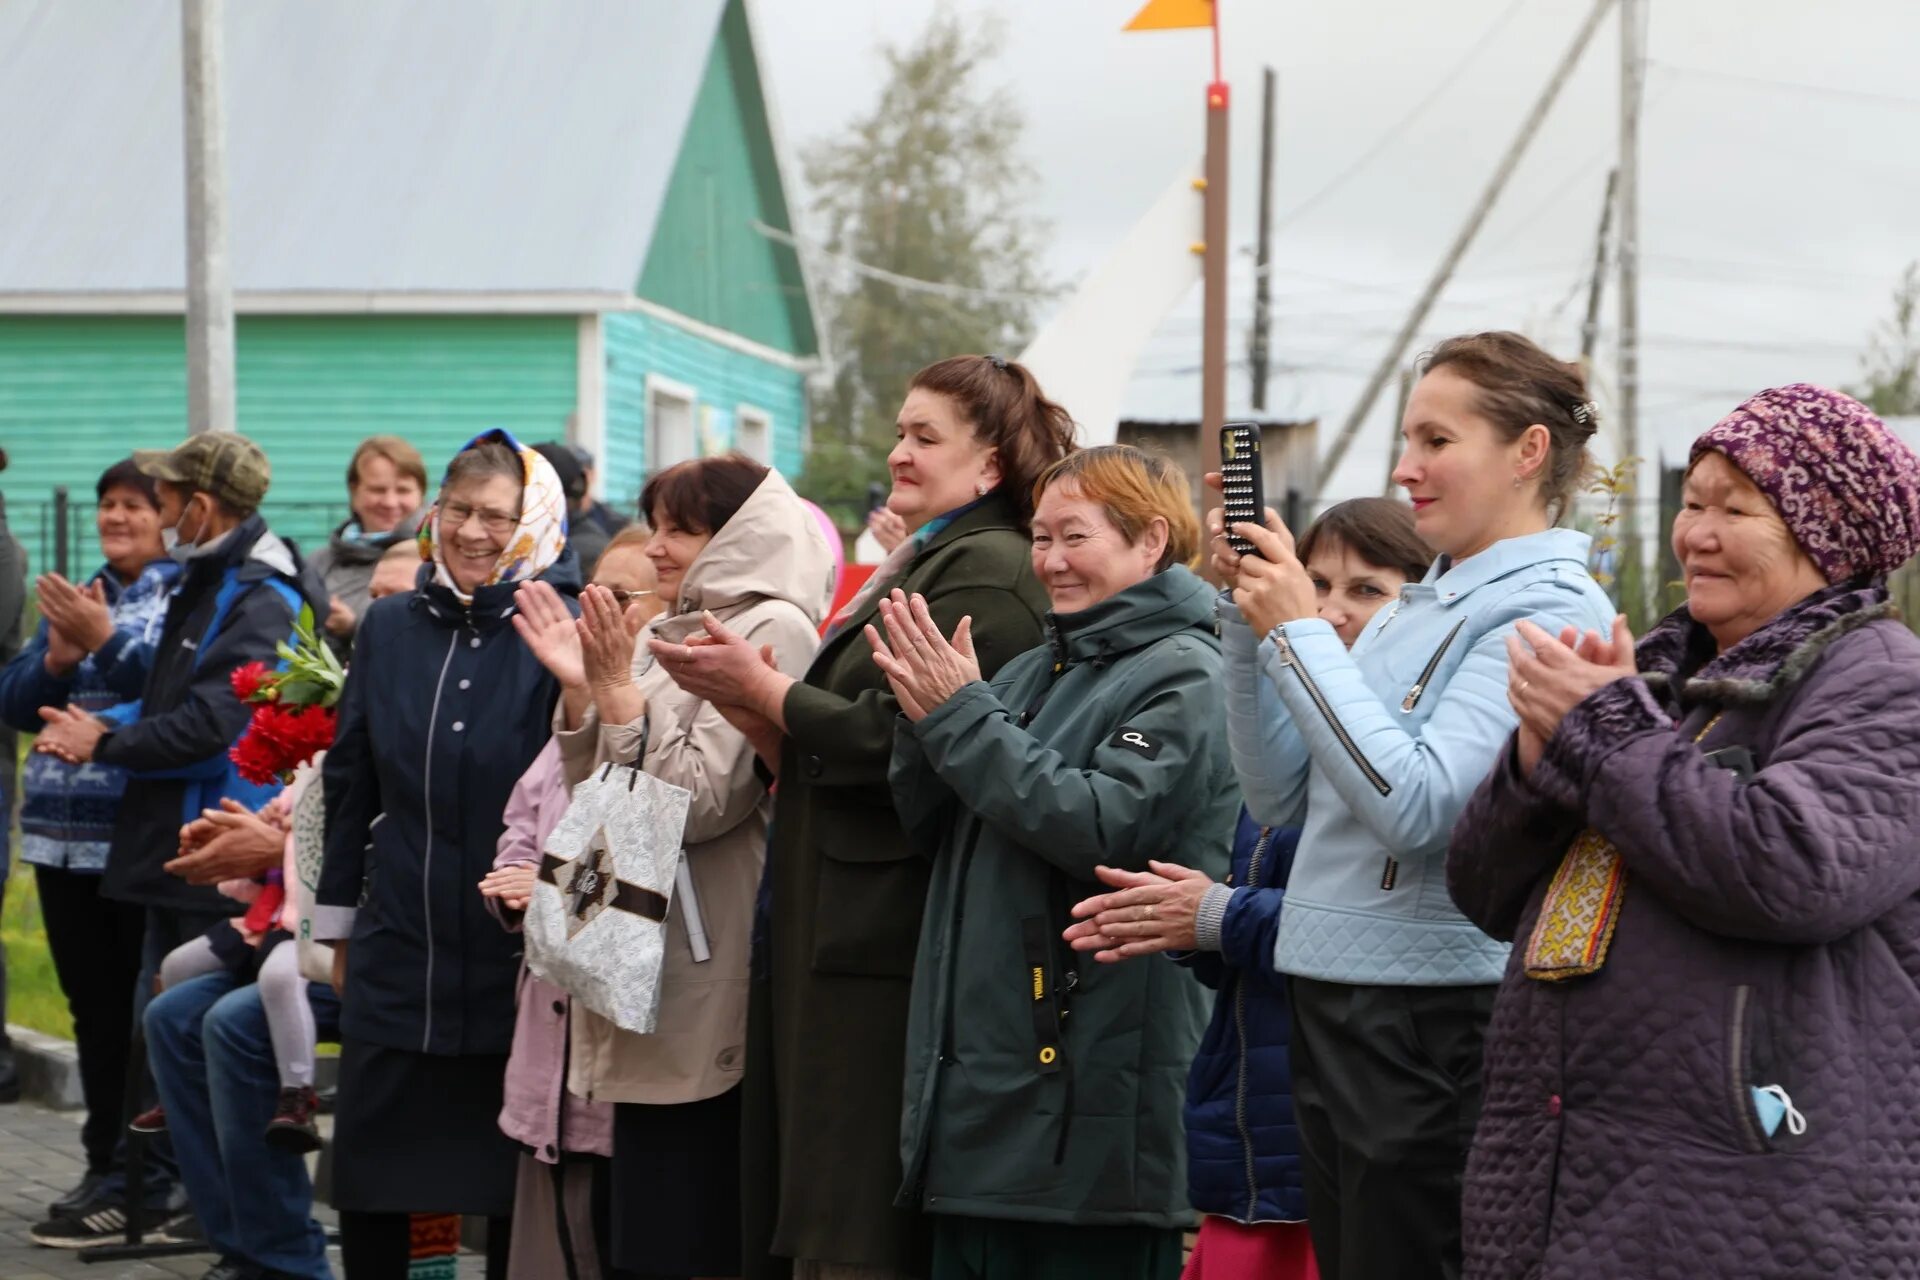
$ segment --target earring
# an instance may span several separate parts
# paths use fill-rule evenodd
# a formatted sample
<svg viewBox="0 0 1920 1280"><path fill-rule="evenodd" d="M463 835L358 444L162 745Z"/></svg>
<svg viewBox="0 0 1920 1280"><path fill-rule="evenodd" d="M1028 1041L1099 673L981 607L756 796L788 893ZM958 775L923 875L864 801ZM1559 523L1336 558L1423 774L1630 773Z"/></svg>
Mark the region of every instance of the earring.
<svg viewBox="0 0 1920 1280"><path fill-rule="evenodd" d="M1525 480L1524 476L1516 474L1514 478L1513 485L1517 489L1522 487Z"/></svg>
<svg viewBox="0 0 1920 1280"><path fill-rule="evenodd" d="M984 481L976 483L976 495L980 497L985 497L990 490Z"/></svg>

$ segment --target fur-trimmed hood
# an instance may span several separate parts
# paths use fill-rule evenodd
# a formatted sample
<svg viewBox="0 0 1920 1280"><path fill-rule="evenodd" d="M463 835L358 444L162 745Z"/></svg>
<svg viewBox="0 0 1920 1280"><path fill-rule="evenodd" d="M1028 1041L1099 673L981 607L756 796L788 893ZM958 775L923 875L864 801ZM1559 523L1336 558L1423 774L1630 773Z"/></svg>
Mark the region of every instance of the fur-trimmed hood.
<svg viewBox="0 0 1920 1280"><path fill-rule="evenodd" d="M1681 705L1757 706L1768 704L1799 683L1835 641L1873 622L1899 616L1882 579L1829 587L1789 607L1725 653L1715 655L1713 638L1683 605L1646 635L1636 647L1636 661L1644 679L1659 697L1667 694L1676 679L1684 679L1678 691Z"/></svg>

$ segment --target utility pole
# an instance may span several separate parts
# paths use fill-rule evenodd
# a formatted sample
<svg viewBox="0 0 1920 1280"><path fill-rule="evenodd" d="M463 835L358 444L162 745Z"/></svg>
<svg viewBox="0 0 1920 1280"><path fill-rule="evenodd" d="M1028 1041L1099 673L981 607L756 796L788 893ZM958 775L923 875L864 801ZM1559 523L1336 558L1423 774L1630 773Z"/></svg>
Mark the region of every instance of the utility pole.
<svg viewBox="0 0 1920 1280"><path fill-rule="evenodd" d="M1323 490L1332 482L1344 457L1382 390L1393 376L1411 342L1471 244L1593 36L1613 0L1598 0L1553 72L1458 234L1366 385L1360 399L1339 432L1317 471Z"/></svg>
<svg viewBox="0 0 1920 1280"><path fill-rule="evenodd" d="M1272 66L1263 71L1262 131L1254 315L1250 339L1251 403L1254 410L1265 411L1267 402L1270 350L1270 311L1271 217L1277 78Z"/></svg>
<svg viewBox="0 0 1920 1280"><path fill-rule="evenodd" d="M1581 329L1581 364L1590 372L1597 344L1600 312L1606 274L1608 241L1611 228L1620 169L1616 168L1609 171L1596 241L1594 260L1586 312Z"/></svg>
<svg viewBox="0 0 1920 1280"><path fill-rule="evenodd" d="M1202 416L1198 454L1204 471L1219 470L1219 436L1226 414L1228 275L1228 185L1229 91L1218 69L1218 31L1215 27L1216 60L1215 79L1207 88L1207 122L1205 155L1202 392Z"/></svg>
<svg viewBox="0 0 1920 1280"><path fill-rule="evenodd" d="M224 0L182 0L184 125L187 247L185 323L187 346L189 432L235 429L234 324L226 230L225 139L222 75Z"/></svg>
<svg viewBox="0 0 1920 1280"><path fill-rule="evenodd" d="M1622 0L1620 10L1620 115L1618 203L1621 228L1618 240L1619 300L1618 385L1621 459L1640 458L1638 423L1639 360L1638 343L1639 130L1642 99L1644 0ZM1631 466L1625 554L1640 555L1640 512L1644 491L1639 482L1644 469L1637 461Z"/></svg>

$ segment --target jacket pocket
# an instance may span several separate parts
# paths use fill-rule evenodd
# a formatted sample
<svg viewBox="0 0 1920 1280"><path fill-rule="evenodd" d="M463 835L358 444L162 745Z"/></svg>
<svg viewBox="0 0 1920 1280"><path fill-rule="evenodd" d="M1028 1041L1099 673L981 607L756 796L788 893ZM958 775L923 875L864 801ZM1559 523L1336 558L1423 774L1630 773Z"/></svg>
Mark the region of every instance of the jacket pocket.
<svg viewBox="0 0 1920 1280"><path fill-rule="evenodd" d="M1771 1150L1772 1146L1756 1115L1752 1089L1762 1066L1759 1051L1764 1025L1757 1010L1755 989L1747 984L1734 987L1729 998L1725 1040L1724 1094L1731 1109L1735 1135L1741 1150L1760 1155Z"/></svg>
<svg viewBox="0 0 1920 1280"><path fill-rule="evenodd" d="M815 904L812 969L819 974L906 979L912 975L931 868L926 860L902 849L898 833L889 841L868 843L849 841L831 850L819 845L820 862Z"/></svg>
<svg viewBox="0 0 1920 1280"><path fill-rule="evenodd" d="M1403 699L1400 710L1404 713L1410 713L1414 711L1450 648L1467 623L1464 617L1449 631L1423 668L1419 676Z"/></svg>

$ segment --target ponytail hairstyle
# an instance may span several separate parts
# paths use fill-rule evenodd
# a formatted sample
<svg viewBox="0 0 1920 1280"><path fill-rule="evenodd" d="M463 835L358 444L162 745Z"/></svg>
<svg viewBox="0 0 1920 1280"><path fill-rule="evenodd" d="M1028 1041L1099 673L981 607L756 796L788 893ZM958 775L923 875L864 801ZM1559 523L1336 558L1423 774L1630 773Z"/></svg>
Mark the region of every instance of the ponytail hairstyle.
<svg viewBox="0 0 1920 1280"><path fill-rule="evenodd" d="M1554 519L1562 518L1572 503L1575 490L1592 466L1587 444L1598 429L1598 410L1590 399L1584 371L1578 363L1559 360L1522 335L1504 330L1449 338L1420 359L1420 375L1445 367L1477 387L1476 408L1508 443L1518 440L1532 424L1543 425L1551 437L1548 459L1540 475L1542 497Z"/></svg>
<svg viewBox="0 0 1920 1280"><path fill-rule="evenodd" d="M1016 505L1023 525L1031 520L1034 484L1043 472L1075 450L1075 425L1065 408L1047 398L1031 372L1021 364L995 356L963 355L950 357L923 368L910 379L909 390L921 389L947 396L972 427L976 441L996 449L1002 476L999 488Z"/></svg>

